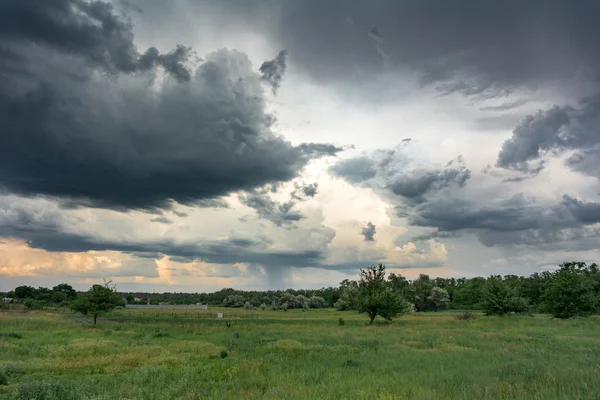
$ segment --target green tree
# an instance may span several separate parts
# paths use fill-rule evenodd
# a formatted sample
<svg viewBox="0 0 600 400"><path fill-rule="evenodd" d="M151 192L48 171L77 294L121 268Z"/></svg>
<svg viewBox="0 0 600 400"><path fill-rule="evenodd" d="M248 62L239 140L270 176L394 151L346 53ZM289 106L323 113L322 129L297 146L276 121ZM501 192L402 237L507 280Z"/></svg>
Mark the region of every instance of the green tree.
<svg viewBox="0 0 600 400"><path fill-rule="evenodd" d="M434 286L431 291L431 293L428 299L436 310L444 309L448 304L450 300L448 292L444 289L437 286Z"/></svg>
<svg viewBox="0 0 600 400"><path fill-rule="evenodd" d="M393 317L407 313L409 309L409 305L400 294L392 289L385 279L385 266L381 264L376 266L371 266L365 269L360 269L360 281L358 285L359 292L356 300L358 312L367 313L370 319L370 325L374 320L378 315L390 321Z"/></svg>
<svg viewBox="0 0 600 400"><path fill-rule="evenodd" d="M72 301L77 297L77 293L75 289L71 285L64 283L57 285L52 288L53 295L53 299L57 299L60 298L61 300ZM60 301L54 301L58 303Z"/></svg>
<svg viewBox="0 0 600 400"><path fill-rule="evenodd" d="M517 296L516 292L505 283L500 276L492 276L487 281L484 290L484 295L483 308L486 315L504 315L511 312L518 313L522 313L527 311L528 305L526 300Z"/></svg>
<svg viewBox="0 0 600 400"><path fill-rule="evenodd" d="M585 263L575 262L563 263L553 277L542 296L543 309L558 318L567 318L580 315L581 316L588 315L596 309L597 301L594 290L594 281L590 278L593 271L587 267Z"/></svg>
<svg viewBox="0 0 600 400"><path fill-rule="evenodd" d="M420 312L430 310L433 306L429 298L432 289L434 285L431 279L428 275L424 274L420 274L418 278L413 281L411 285L412 293L407 297L409 301L415 304L416 310Z"/></svg>
<svg viewBox="0 0 600 400"><path fill-rule="evenodd" d="M33 298L36 296L36 289L30 286L20 286L15 288L14 292L14 296L18 299L22 299Z"/></svg>
<svg viewBox="0 0 600 400"><path fill-rule="evenodd" d="M123 298L117 294L116 290L112 287L110 287L110 282L108 282L103 285L93 285L88 292L81 294L71 305L72 310L83 315L89 315L93 316L94 325L96 324L98 316L114 309L119 306L123 306L125 302Z"/></svg>

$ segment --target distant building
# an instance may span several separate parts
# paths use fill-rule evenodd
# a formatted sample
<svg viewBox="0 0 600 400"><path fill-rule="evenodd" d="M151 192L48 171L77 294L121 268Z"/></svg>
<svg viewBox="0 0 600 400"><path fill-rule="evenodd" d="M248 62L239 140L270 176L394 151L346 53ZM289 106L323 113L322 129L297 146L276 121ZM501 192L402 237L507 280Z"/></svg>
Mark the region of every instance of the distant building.
<svg viewBox="0 0 600 400"><path fill-rule="evenodd" d="M2 297L2 302L7 303L11 303L13 300L13 298L5 297L3 299Z"/></svg>

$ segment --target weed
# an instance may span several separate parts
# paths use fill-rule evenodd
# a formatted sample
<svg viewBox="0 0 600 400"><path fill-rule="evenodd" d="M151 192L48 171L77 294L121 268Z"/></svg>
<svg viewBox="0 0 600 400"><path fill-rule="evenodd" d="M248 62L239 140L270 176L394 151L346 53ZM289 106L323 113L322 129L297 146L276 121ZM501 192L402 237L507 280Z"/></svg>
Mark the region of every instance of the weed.
<svg viewBox="0 0 600 400"><path fill-rule="evenodd" d="M460 320L469 320L476 319L476 314L470 311L465 311L455 315L455 319Z"/></svg>

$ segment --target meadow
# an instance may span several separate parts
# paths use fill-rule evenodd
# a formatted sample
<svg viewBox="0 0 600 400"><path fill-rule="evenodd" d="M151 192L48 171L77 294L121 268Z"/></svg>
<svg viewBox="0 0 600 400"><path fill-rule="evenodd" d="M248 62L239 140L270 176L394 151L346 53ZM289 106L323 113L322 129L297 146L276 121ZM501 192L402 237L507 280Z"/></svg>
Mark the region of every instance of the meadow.
<svg viewBox="0 0 600 400"><path fill-rule="evenodd" d="M366 317L353 311L340 312L332 309L275 311L250 311L212 308L208 311L190 310L117 310L91 326L89 320L69 313L37 312L0 312L0 384L0 399L356 399L600 399L600 317L557 320L546 315L489 317L478 314L475 319L459 320L452 311L411 314L388 322L379 319L370 327ZM216 312L224 312L224 321L216 318Z"/></svg>

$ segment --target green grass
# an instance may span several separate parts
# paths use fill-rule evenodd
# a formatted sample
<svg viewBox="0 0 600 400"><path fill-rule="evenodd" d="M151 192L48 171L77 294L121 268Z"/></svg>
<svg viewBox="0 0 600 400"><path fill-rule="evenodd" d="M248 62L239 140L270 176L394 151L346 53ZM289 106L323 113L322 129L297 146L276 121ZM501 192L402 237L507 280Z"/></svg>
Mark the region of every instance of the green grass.
<svg viewBox="0 0 600 400"><path fill-rule="evenodd" d="M189 310L159 310L163 315L151 316L149 310L119 310L93 326L80 317L39 312L0 314L0 374L6 378L6 385L0 385L0 399L349 399L600 399L600 317L555 320L545 316L478 317L473 320L458 321L451 312L418 314L402 317L390 323L380 322L367 326L367 318L356 313L325 310L253 311L212 309L203 317ZM224 321L215 319L216 312L223 312L233 326L226 328ZM116 322L119 317L139 318ZM340 316L346 322L339 326Z"/></svg>

